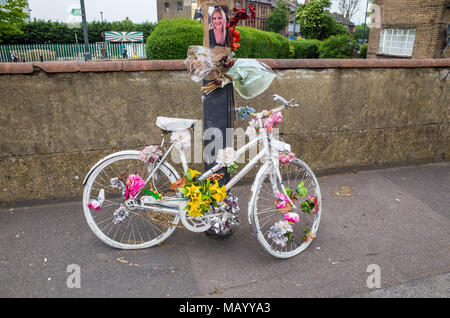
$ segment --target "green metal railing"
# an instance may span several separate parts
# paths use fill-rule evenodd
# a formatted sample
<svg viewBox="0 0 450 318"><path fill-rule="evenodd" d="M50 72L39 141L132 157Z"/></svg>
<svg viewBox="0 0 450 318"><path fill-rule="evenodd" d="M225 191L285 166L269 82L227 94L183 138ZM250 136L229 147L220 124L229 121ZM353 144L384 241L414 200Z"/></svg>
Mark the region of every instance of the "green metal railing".
<svg viewBox="0 0 450 318"><path fill-rule="evenodd" d="M0 45L0 62L12 62L13 51L17 57L19 62L50 61L79 60L84 60L84 55L85 49L84 44L26 44L22 45ZM107 59L123 59L123 49L126 48L127 50L128 59L146 59L145 47L145 43L115 43L107 42L105 43L93 43L89 44L89 51L90 49L92 59L102 59L101 52L102 45L105 49Z"/></svg>

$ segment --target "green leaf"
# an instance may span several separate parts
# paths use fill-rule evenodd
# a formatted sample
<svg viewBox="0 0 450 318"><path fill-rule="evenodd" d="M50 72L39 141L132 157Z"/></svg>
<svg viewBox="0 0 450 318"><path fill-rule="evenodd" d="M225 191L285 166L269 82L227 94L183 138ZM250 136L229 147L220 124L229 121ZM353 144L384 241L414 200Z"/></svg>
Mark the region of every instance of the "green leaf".
<svg viewBox="0 0 450 318"><path fill-rule="evenodd" d="M302 202L301 206L301 210L305 213L311 214L311 208L308 202L307 201L303 201L305 202Z"/></svg>
<svg viewBox="0 0 450 318"><path fill-rule="evenodd" d="M293 190L287 187L285 187L286 193L289 198L291 198L292 191Z"/></svg>
<svg viewBox="0 0 450 318"><path fill-rule="evenodd" d="M192 181L192 177L190 172L189 169L186 173L186 175L185 175L188 182L191 182Z"/></svg>
<svg viewBox="0 0 450 318"><path fill-rule="evenodd" d="M307 193L307 189L304 185L304 182L303 181L299 183L296 189L296 191L299 196L303 198L306 197Z"/></svg>
<svg viewBox="0 0 450 318"><path fill-rule="evenodd" d="M237 170L239 166L235 163L232 163L234 164L228 167L227 168L227 172L230 173L236 173Z"/></svg>
<svg viewBox="0 0 450 318"><path fill-rule="evenodd" d="M293 234L292 232L287 232L286 235L288 239L289 243L291 240L292 242Z"/></svg>

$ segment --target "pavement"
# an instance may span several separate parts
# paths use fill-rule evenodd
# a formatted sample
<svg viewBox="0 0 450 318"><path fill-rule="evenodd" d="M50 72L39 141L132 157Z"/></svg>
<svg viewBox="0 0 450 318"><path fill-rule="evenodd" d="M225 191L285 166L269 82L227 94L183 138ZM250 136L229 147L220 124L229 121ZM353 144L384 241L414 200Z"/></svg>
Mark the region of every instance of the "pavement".
<svg viewBox="0 0 450 318"><path fill-rule="evenodd" d="M25 297L42 298L65 297L121 297L244 298L364 297L450 297L450 163L442 163L359 171L318 177L322 193L323 213L317 237L305 251L293 258L282 260L272 257L260 247L255 236L251 235L246 219L250 186L245 184L234 187L233 193L239 196L241 204L241 226L229 239L222 241L210 239L203 234L193 233L181 228L159 246L141 250L119 250L107 246L91 232L84 217L80 201L39 204L17 207L4 207L0 209L0 298ZM351 195L343 196L334 195L343 186L351 186ZM74 279L77 268L81 274Z"/></svg>

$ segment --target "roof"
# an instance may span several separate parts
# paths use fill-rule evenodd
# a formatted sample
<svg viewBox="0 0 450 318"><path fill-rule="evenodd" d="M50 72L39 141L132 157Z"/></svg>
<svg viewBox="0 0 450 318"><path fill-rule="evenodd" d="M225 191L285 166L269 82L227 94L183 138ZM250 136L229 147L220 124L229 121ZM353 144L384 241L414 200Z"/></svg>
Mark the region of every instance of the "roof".
<svg viewBox="0 0 450 318"><path fill-rule="evenodd" d="M333 12L332 15L336 22L341 23L339 24L347 25L345 22L346 22L344 16L342 14L335 12ZM349 26L354 26L355 24L353 22L349 21L348 25L351 25Z"/></svg>

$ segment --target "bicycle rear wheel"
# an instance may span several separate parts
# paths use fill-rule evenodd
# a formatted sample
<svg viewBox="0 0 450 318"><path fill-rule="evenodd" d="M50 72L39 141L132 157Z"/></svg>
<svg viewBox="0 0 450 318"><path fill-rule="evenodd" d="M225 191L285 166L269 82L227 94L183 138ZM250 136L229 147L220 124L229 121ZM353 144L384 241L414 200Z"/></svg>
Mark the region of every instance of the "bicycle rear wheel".
<svg viewBox="0 0 450 318"><path fill-rule="evenodd" d="M279 170L283 180L281 184L276 175L276 171L272 164L268 164L262 167L254 184L254 191L249 212L259 242L264 249L272 255L278 258L289 258L299 254L308 247L317 232L322 212L321 195L319 185L313 171L302 161L296 158L287 164L279 164ZM282 184L286 187L296 208L292 209L288 203L285 208L276 206L282 202L283 195Z"/></svg>
<svg viewBox="0 0 450 318"><path fill-rule="evenodd" d="M180 220L179 212L167 213L127 205L124 195L123 184L130 175L138 175L145 181L153 169L153 165L140 160L138 151L129 151L105 160L95 168L86 183L83 198L83 207L85 216L90 227L96 236L110 246L122 249L138 249L153 246L162 242L172 234ZM170 189L170 185L175 182L177 178L171 167L163 163L154 174L154 176L142 190L149 189L156 190L164 195L170 194L174 196L177 195L175 191ZM103 201L99 209L97 201Z"/></svg>

